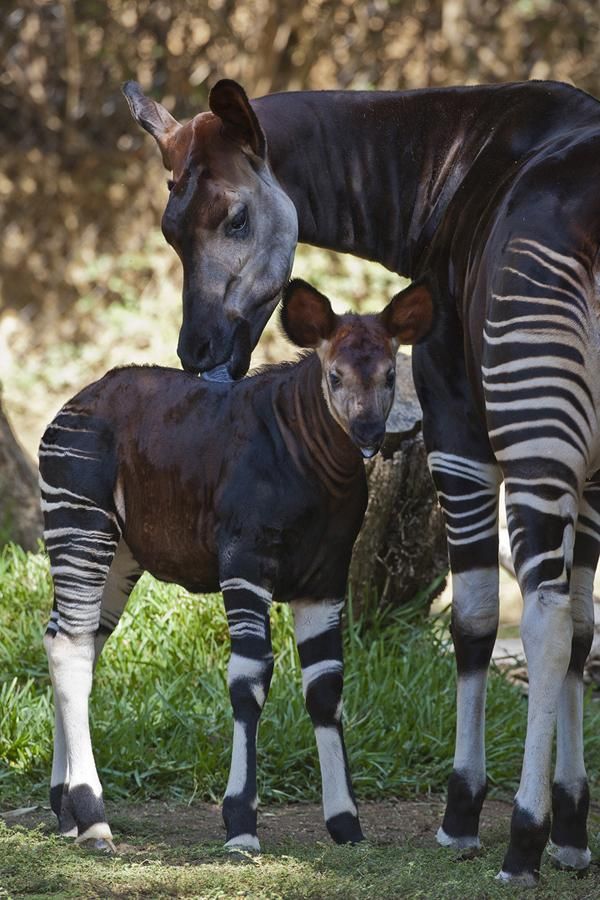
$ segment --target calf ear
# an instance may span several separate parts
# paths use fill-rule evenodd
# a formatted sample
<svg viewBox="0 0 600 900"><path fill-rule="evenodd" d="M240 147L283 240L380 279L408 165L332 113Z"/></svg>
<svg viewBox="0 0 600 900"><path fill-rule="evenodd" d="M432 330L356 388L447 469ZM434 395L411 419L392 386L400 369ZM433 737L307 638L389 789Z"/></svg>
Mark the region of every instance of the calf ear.
<svg viewBox="0 0 600 900"><path fill-rule="evenodd" d="M315 349L325 340L329 339L335 328L337 318L331 307L329 300L309 284L300 279L295 279L289 283L284 292L280 317L283 329L290 340L299 347Z"/></svg>
<svg viewBox="0 0 600 900"><path fill-rule="evenodd" d="M172 170L169 149L170 143L176 131L181 127L179 122L170 114L166 108L159 103L144 95L140 85L134 81L127 81L122 86L122 90L125 96L132 114L137 123L154 137L160 148L165 168Z"/></svg>
<svg viewBox="0 0 600 900"><path fill-rule="evenodd" d="M424 337L431 329L433 322L433 297L430 289L425 283L412 283L408 288L395 295L388 305L379 315L380 319L389 335L404 344L414 344Z"/></svg>
<svg viewBox="0 0 600 900"><path fill-rule="evenodd" d="M244 90L236 81L228 79L222 79L215 84L209 95L209 105L212 112L222 120L225 135L240 144L249 146L252 152L262 159L266 159L266 138L263 130Z"/></svg>

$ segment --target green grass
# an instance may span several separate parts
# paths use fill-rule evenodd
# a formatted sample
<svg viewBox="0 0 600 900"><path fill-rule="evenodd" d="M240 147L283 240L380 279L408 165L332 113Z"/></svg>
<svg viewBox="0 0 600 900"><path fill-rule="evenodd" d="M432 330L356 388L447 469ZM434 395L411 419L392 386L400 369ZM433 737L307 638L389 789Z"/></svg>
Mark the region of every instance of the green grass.
<svg viewBox="0 0 600 900"><path fill-rule="evenodd" d="M226 621L220 596L198 597L145 576L135 591L119 628L108 643L98 667L92 701L93 740L100 774L108 798L164 798L220 800L227 780L232 724L226 682L229 647ZM345 723L351 766L359 799L443 791L452 764L455 692L454 661L439 625L429 622L416 627L408 615L397 614L366 629L359 622L346 622ZM42 637L51 604L51 588L46 557L8 546L0 556L0 804L6 805L45 800L51 762L52 702ZM259 742L259 788L262 801L319 799L318 762L311 725L304 709L289 609L276 605L271 616L276 665L272 686L261 722ZM492 671L488 699L488 758L491 783L503 790L515 789L520 771L527 701L503 677ZM593 781L600 770L600 709L588 697L586 721L587 760Z"/></svg>
<svg viewBox="0 0 600 900"><path fill-rule="evenodd" d="M485 854L475 860L459 861L454 854L410 841L399 848L363 845L353 848L322 844L311 848L290 844L289 848L255 857L233 858L213 843L172 848L158 841L139 839L122 854L110 858L100 857L67 844L56 837L18 828L8 829L0 823L0 897L105 898L138 897L257 898L296 900L359 900L365 898L440 900L511 900L515 898L560 898L564 900L598 898L600 891L600 876L596 868L583 880L544 865L539 887L529 891L507 888L494 880L502 860L505 837L499 830L490 833ZM598 843L591 844L597 855Z"/></svg>

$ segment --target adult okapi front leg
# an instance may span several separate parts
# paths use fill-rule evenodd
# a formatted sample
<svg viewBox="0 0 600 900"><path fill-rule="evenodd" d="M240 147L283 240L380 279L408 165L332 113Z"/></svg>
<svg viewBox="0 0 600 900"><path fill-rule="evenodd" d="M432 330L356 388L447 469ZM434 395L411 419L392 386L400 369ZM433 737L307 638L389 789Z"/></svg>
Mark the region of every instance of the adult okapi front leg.
<svg viewBox="0 0 600 900"><path fill-rule="evenodd" d="M414 377L424 412L424 437L428 453L428 462L446 520L453 592L451 630L457 664L457 719L454 764L449 780L446 812L436 838L441 845L462 849L479 848L479 819L487 787L485 745L485 707L488 668L497 632L499 600L498 591L498 493L501 476L493 457L485 429L477 414L476 405L467 379L463 360L453 353L452 347L463 340L461 327L456 316L446 316L433 339L413 350Z"/></svg>
<svg viewBox="0 0 600 900"><path fill-rule="evenodd" d="M342 717L343 663L341 617L344 603L342 599L330 601L297 600L291 603L294 616L296 638L302 670L302 680L307 709L314 726L321 770L323 807L326 825L335 843L354 843L364 840L352 786L343 734Z"/></svg>
<svg viewBox="0 0 600 900"><path fill-rule="evenodd" d="M256 577L258 565L242 566L228 562L226 569L228 574L221 582L231 641L231 656L228 669L228 682L234 721L233 740L230 773L223 803L223 816L227 833L226 848L260 851L260 845L257 833L257 812L258 800L257 789L256 758L258 724L270 685L274 664L271 641L270 622L271 590L256 581L264 580ZM252 582L243 576L241 572L254 575Z"/></svg>

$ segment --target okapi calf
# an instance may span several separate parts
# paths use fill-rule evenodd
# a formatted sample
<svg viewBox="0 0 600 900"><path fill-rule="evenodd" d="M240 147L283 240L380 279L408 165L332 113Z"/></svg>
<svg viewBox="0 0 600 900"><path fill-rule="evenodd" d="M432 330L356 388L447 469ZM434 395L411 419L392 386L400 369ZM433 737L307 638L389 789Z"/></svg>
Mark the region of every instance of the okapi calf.
<svg viewBox="0 0 600 900"><path fill-rule="evenodd" d="M232 642L228 678L234 721L231 767L223 806L228 848L261 849L257 836L256 735L273 668L269 613L272 599L291 603L302 670L303 691L315 731L321 770L324 814L328 830L337 843L363 839L348 769L341 720L343 675L341 621L351 551L366 509L367 491L362 459L378 452L395 389L395 354L399 343L414 343L429 331L432 320L431 296L422 283L399 293L379 315L335 315L327 299L304 282L294 280L285 291L281 320L286 334L298 347L316 349L294 364L276 365L234 384L208 383L184 372L159 368L131 367L114 370L67 402L47 429L40 446L40 470L46 541L54 583L54 604L45 639L56 704L51 800L62 833L104 848L112 847L89 731L88 706L94 664L143 570L195 592L222 590Z"/></svg>

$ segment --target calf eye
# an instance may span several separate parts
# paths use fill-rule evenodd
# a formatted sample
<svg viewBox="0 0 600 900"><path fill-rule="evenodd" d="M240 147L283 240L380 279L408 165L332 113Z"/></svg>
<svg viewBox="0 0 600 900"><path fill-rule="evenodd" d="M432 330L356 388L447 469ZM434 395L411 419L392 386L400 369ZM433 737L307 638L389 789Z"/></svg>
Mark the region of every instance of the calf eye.
<svg viewBox="0 0 600 900"><path fill-rule="evenodd" d="M247 208L243 207L231 218L227 226L227 232L231 235L239 235L246 230L248 222L248 215Z"/></svg>
<svg viewBox="0 0 600 900"><path fill-rule="evenodd" d="M329 375L329 381L332 389L335 390L339 388L341 384L341 379L336 373L332 372Z"/></svg>
<svg viewBox="0 0 600 900"><path fill-rule="evenodd" d="M385 386L389 389L393 388L395 384L395 369L390 369L386 375Z"/></svg>
<svg viewBox="0 0 600 900"><path fill-rule="evenodd" d="M172 191L173 188L175 183L174 180L170 179L168 179L167 182L167 187L169 191Z"/></svg>

